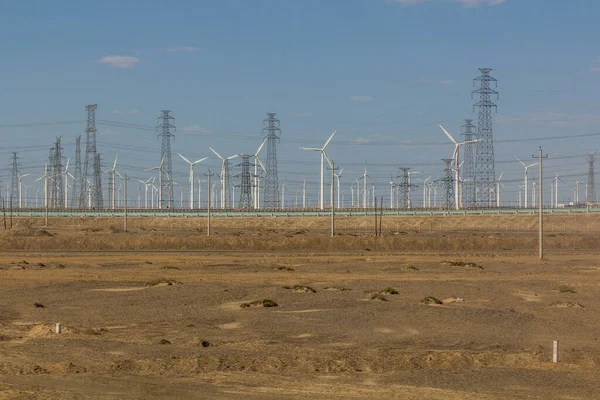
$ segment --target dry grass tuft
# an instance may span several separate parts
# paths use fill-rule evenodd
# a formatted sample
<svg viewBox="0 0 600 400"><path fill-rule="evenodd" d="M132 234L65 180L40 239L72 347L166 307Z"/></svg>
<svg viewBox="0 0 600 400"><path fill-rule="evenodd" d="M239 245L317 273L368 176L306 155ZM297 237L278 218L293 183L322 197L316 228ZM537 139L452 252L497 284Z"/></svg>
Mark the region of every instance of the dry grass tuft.
<svg viewBox="0 0 600 400"><path fill-rule="evenodd" d="M422 305L423 304L429 305L433 304L440 305L444 303L440 300L432 296L428 296L421 300Z"/></svg>
<svg viewBox="0 0 600 400"><path fill-rule="evenodd" d="M400 293L395 289L391 287L388 287L379 292L381 294L396 295Z"/></svg>
<svg viewBox="0 0 600 400"><path fill-rule="evenodd" d="M42 303L36 302L35 301L34 306L37 308L45 308L45 307Z"/></svg>
<svg viewBox="0 0 600 400"><path fill-rule="evenodd" d="M328 287L325 287L325 290L334 291L348 291L352 290L352 289L339 286L332 286Z"/></svg>
<svg viewBox="0 0 600 400"><path fill-rule="evenodd" d="M278 307L277 303L271 300L267 299L262 299L264 300L256 300L246 303L244 303L240 304L240 308L259 307L263 307L267 308L274 307Z"/></svg>
<svg viewBox="0 0 600 400"><path fill-rule="evenodd" d="M368 298L369 300L382 301L388 301L386 297L379 293L371 293Z"/></svg>
<svg viewBox="0 0 600 400"><path fill-rule="evenodd" d="M484 268L480 265L473 262L455 261L443 261L442 264L444 264L452 266L460 266L472 268L482 269Z"/></svg>
<svg viewBox="0 0 600 400"><path fill-rule="evenodd" d="M302 293L316 293L317 291L313 288L308 286L300 285L295 285L293 286L284 286L283 288L291 290L295 292Z"/></svg>
<svg viewBox="0 0 600 400"><path fill-rule="evenodd" d="M292 272L295 271L294 268L285 266L278 266L273 269L276 271L288 271Z"/></svg>
<svg viewBox="0 0 600 400"><path fill-rule="evenodd" d="M577 293L577 291L574 287L567 285L560 285L555 289L557 290L561 293Z"/></svg>
<svg viewBox="0 0 600 400"><path fill-rule="evenodd" d="M149 282L145 285L150 286L167 286L182 285L183 283L179 281L172 279L166 279L162 278L164 279L159 279L152 281Z"/></svg>

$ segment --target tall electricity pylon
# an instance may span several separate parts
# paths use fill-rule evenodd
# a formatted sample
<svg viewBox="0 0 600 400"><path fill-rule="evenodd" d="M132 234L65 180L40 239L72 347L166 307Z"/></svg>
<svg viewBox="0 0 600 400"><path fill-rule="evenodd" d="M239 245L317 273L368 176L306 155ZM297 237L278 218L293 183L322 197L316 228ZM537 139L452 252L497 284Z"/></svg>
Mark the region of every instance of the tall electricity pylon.
<svg viewBox="0 0 600 400"><path fill-rule="evenodd" d="M468 143L463 146L463 160L464 164L461 168L462 176L462 196L463 206L468 208L476 206L475 170L475 156L474 158L477 143ZM472 123L473 119L465 119L465 124L462 126L463 130L464 141L467 142L476 139L476 133L472 130L476 127Z"/></svg>
<svg viewBox="0 0 600 400"><path fill-rule="evenodd" d="M162 114L158 119L157 127L156 129L162 140L161 149L161 159L162 166L159 170L161 177L160 181L162 186L160 191L161 197L159 200L159 208L173 208L174 204L172 170L171 145L171 139L174 135L176 128L174 123L175 119L169 115L170 110L161 110Z"/></svg>
<svg viewBox="0 0 600 400"><path fill-rule="evenodd" d="M279 127L280 121L275 118L276 113L267 113L268 118L263 121L263 133L267 139L267 152L266 173L264 187L264 204L265 208L270 208L274 209L279 207L278 167L276 147L279 136L281 131Z"/></svg>
<svg viewBox="0 0 600 400"><path fill-rule="evenodd" d="M241 175L236 175L241 178L240 188L239 209L248 209L253 207L252 199L252 176L250 168L251 165L250 158L254 157L254 154L239 154L242 160L238 166L241 166Z"/></svg>
<svg viewBox="0 0 600 400"><path fill-rule="evenodd" d="M479 116L477 130L477 138L479 141L476 145L477 151L475 165L476 198L477 206L486 208L491 207L495 204L495 196L496 184L494 154L492 122L492 108L496 109L497 105L491 101L491 96L494 95L498 97L498 92L489 87L491 82L497 85L497 80L489 75L491 68L480 68L481 76L474 80L480 82L480 88L471 93L479 95L479 101L473 105L479 108Z"/></svg>
<svg viewBox="0 0 600 400"><path fill-rule="evenodd" d="M101 209L103 206L103 200L101 188L97 183L101 183L101 171L95 168L97 147L96 149L96 136L95 113L97 105L86 105L87 117L86 140L86 152L83 173L81 177L81 181L79 199L79 208L86 208L90 205L92 208ZM89 204L89 199L91 199L91 204Z"/></svg>
<svg viewBox="0 0 600 400"><path fill-rule="evenodd" d="M596 204L595 176L594 171L595 156L598 153L588 154L588 161L589 165L588 174L588 182L587 187L586 202L588 206Z"/></svg>
<svg viewBox="0 0 600 400"><path fill-rule="evenodd" d="M51 203L53 207L60 207L64 206L64 190L63 179L62 160L62 156L61 137L56 137L56 139L52 153L51 168L52 182L51 197L52 201Z"/></svg>
<svg viewBox="0 0 600 400"><path fill-rule="evenodd" d="M82 176L81 163L81 135L76 135L76 150L75 171L72 187L72 193L73 193L71 201L71 207L75 208L79 206L79 192L81 185Z"/></svg>
<svg viewBox="0 0 600 400"><path fill-rule="evenodd" d="M19 174L20 176L19 168L19 164L18 162L19 158L16 152L13 152L13 155L11 159L11 183L9 195L9 205L11 208L16 205L16 202L18 202L19 196Z"/></svg>
<svg viewBox="0 0 600 400"><path fill-rule="evenodd" d="M442 183L443 196L442 201L442 207L448 210L452 209L454 206L454 201L455 197L454 192L454 181L452 165L453 159L442 159L445 165L444 168L444 177L437 181Z"/></svg>

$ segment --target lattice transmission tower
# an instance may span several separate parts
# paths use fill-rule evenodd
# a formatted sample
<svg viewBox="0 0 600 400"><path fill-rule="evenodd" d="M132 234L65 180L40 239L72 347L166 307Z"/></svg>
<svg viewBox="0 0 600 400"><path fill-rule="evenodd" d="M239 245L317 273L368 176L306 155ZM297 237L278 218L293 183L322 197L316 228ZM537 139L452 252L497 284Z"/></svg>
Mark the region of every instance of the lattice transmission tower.
<svg viewBox="0 0 600 400"><path fill-rule="evenodd" d="M409 193L410 189L409 176L410 167L398 167L398 173L397 177L399 180L398 186L399 192L399 196L397 200L397 207L403 209L409 209Z"/></svg>
<svg viewBox="0 0 600 400"><path fill-rule="evenodd" d="M480 88L471 93L479 96L479 101L473 105L479 108L479 114L477 130L477 137L480 141L476 143L475 177L476 195L476 205L479 207L492 207L495 203L495 198L496 184L494 154L492 122L492 109L496 109L497 105L492 102L491 98L494 94L498 99L498 92L492 89L489 84L493 82L497 87L497 80L489 75L491 68L480 68L481 76L474 80L480 82Z"/></svg>
<svg viewBox="0 0 600 400"><path fill-rule="evenodd" d="M176 132L175 119L169 115L170 110L161 110L162 114L158 119L157 129L158 135L162 139L161 150L161 168L158 170L161 175L161 198L159 201L159 208L174 208L174 203L172 169L171 146L171 140Z"/></svg>
<svg viewBox="0 0 600 400"><path fill-rule="evenodd" d="M62 156L61 137L56 137L54 147L51 151L51 159L50 161L52 182L51 193L51 207L59 207L64 206L64 191L62 167Z"/></svg>
<svg viewBox="0 0 600 400"><path fill-rule="evenodd" d="M454 202L455 198L454 191L454 170L452 166L453 159L441 159L444 163L444 177L437 181L442 184L442 207L448 210L454 208Z"/></svg>
<svg viewBox="0 0 600 400"><path fill-rule="evenodd" d="M16 152L14 152L10 162L11 168L11 184L9 194L9 205L11 209L15 205L19 198L19 178L20 174L19 167L20 165L18 161L19 159Z"/></svg>
<svg viewBox="0 0 600 400"><path fill-rule="evenodd" d="M250 159L255 156L252 154L239 154L242 160L238 166L241 166L241 173L235 177L241 177L239 188L240 186L239 208L243 209L247 209L252 208L253 204L252 199L252 180L251 165Z"/></svg>
<svg viewBox="0 0 600 400"><path fill-rule="evenodd" d="M96 139L95 111L98 105L94 104L86 106L87 116L86 139L86 151L84 163L83 172L81 179L79 199L79 208L85 208L89 207L99 209L103 208L103 197L101 189L101 170L95 168L97 156Z"/></svg>
<svg viewBox="0 0 600 400"><path fill-rule="evenodd" d="M94 183L94 187L95 191L93 199L95 205L96 203L96 208L103 208L102 187L102 181L101 158L100 154L96 153L94 157L93 169Z"/></svg>
<svg viewBox="0 0 600 400"><path fill-rule="evenodd" d="M588 206L595 204L597 199L596 198L595 182L594 165L596 156L596 152L588 155L588 161L589 165L588 174L588 178L586 198L586 202Z"/></svg>
<svg viewBox="0 0 600 400"><path fill-rule="evenodd" d="M71 201L71 207L75 208L79 206L79 198L78 198L81 185L82 170L81 169L81 135L77 135L75 139L76 143L76 154L74 176L71 193L72 191L73 195Z"/></svg>
<svg viewBox="0 0 600 400"><path fill-rule="evenodd" d="M463 206L468 208L476 206L475 168L475 163L476 143L470 143L463 145L463 160L464 164L461 168L462 176L462 180L461 184L462 190L462 198ZM474 131L475 125L472 124L473 119L465 119L465 124L462 126L463 130L464 141L474 140L476 135Z"/></svg>
<svg viewBox="0 0 600 400"><path fill-rule="evenodd" d="M263 121L263 133L267 139L267 154L266 173L264 187L264 206L267 208L279 208L278 166L276 148L281 131L279 127L280 121L275 118L276 113L267 113L268 118Z"/></svg>

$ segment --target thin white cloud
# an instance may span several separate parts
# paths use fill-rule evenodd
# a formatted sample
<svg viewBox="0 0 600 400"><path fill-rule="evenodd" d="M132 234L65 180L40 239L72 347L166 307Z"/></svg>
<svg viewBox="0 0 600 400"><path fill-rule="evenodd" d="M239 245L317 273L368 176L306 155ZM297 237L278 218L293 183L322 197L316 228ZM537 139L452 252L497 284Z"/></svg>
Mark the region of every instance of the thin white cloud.
<svg viewBox="0 0 600 400"><path fill-rule="evenodd" d="M427 84L432 83L432 80L428 79L421 78L419 79L418 79L410 81L410 83L421 84Z"/></svg>
<svg viewBox="0 0 600 400"><path fill-rule="evenodd" d="M466 8L470 8L475 7L482 5L495 6L506 2L508 0L385 0L389 3L395 3L409 6L431 1L435 1L454 2L461 4Z"/></svg>
<svg viewBox="0 0 600 400"><path fill-rule="evenodd" d="M453 84L455 82L452 80L442 80L441 79L440 84L445 85Z"/></svg>
<svg viewBox="0 0 600 400"><path fill-rule="evenodd" d="M183 128L183 133L192 135L194 134L201 135L212 134L215 132L211 130L197 125L190 125L192 126L187 126Z"/></svg>
<svg viewBox="0 0 600 400"><path fill-rule="evenodd" d="M288 116L293 117L312 117L313 113L311 112L292 112L288 114Z"/></svg>
<svg viewBox="0 0 600 400"><path fill-rule="evenodd" d="M600 56L593 61L593 65L590 69L590 72L600 72Z"/></svg>
<svg viewBox="0 0 600 400"><path fill-rule="evenodd" d="M192 46L174 46L166 49L166 51L171 52L195 52L200 51L200 48Z"/></svg>
<svg viewBox="0 0 600 400"><path fill-rule="evenodd" d="M112 114L117 115L134 115L141 114L141 111L138 109L121 110L117 109L113 109L112 112Z"/></svg>
<svg viewBox="0 0 600 400"><path fill-rule="evenodd" d="M511 124L531 124L551 126L566 126L597 124L600 123L600 115L596 114L570 114L561 112L545 111L537 111L518 116L499 116L497 120L498 123Z"/></svg>
<svg viewBox="0 0 600 400"><path fill-rule="evenodd" d="M350 97L351 100L361 102L369 102L373 100L374 99L370 96L362 95L355 95Z"/></svg>
<svg viewBox="0 0 600 400"><path fill-rule="evenodd" d="M99 59L96 61L98 62L112 67L128 69L128 68L132 68L140 61L139 58L130 56L110 55L112 56L106 56Z"/></svg>

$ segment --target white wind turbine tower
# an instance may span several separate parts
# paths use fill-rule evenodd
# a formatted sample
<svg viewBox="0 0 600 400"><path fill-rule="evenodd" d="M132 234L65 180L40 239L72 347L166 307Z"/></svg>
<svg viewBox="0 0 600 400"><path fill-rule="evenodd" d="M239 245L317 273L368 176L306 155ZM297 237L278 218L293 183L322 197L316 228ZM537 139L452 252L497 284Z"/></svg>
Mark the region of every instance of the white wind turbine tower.
<svg viewBox="0 0 600 400"><path fill-rule="evenodd" d="M335 179L336 177L337 187L337 208L340 209L340 196L340 178L344 169L342 167L336 175L334 172Z"/></svg>
<svg viewBox="0 0 600 400"><path fill-rule="evenodd" d="M218 153L211 147L208 148L222 161L222 165L220 177L221 185L221 198L220 200L221 204L221 208L224 209L230 204L228 203L235 204L232 200L227 198L227 194L228 190L227 190L229 183L229 160L230 160L239 156L237 154L226 158L223 157Z"/></svg>
<svg viewBox="0 0 600 400"><path fill-rule="evenodd" d="M260 179L258 173L258 165L260 165L263 171L266 173L266 170L262 162L258 156L268 138L269 137L265 137L262 142L255 154L252 156L255 158L254 169L254 174L253 181L254 179L253 198L253 204L255 209L260 209Z"/></svg>
<svg viewBox="0 0 600 400"><path fill-rule="evenodd" d="M528 186L528 169L531 167L538 165L540 163L535 163L528 165L527 165L521 161L517 156L516 158L521 164L524 168L525 169L524 178L524 188L525 192L524 201L524 208L528 208L528 199L529 195Z"/></svg>
<svg viewBox="0 0 600 400"><path fill-rule="evenodd" d="M367 188L367 178L370 178L370 175L367 174L367 165L365 162L365 167L363 175L359 177L357 181L363 180L363 208L367 210L368 204L368 194L369 190ZM360 206L360 198L358 190L358 186L357 188L357 192L358 202Z"/></svg>
<svg viewBox="0 0 600 400"><path fill-rule="evenodd" d="M319 195L320 209L323 210L324 208L324 162L326 159L330 167L332 167L331 163L329 159L326 154L325 150L328 145L337 131L335 129L322 148L301 148L302 150L313 151L317 151L321 153L320 174L320 197Z"/></svg>
<svg viewBox="0 0 600 400"><path fill-rule="evenodd" d="M144 171L158 170L159 172L159 176L158 197L158 208L161 209L162 207L162 200L161 202L162 196L162 172L165 172L163 165L164 163L164 155L159 165L158 166L147 169Z"/></svg>
<svg viewBox="0 0 600 400"><path fill-rule="evenodd" d="M455 148L453 157L455 165L455 205L457 210L460 209L461 202L460 195L460 175L459 150L460 146L468 144L475 143L480 141L480 139L465 141L461 142L457 142L447 130L441 125L439 125L448 138L455 144Z"/></svg>
<svg viewBox="0 0 600 400"><path fill-rule="evenodd" d="M18 177L18 183L19 201L19 208L22 208L22 186L23 177L29 176L31 174L27 173L29 174L19 174Z"/></svg>
<svg viewBox="0 0 600 400"><path fill-rule="evenodd" d="M190 209L194 209L194 166L199 163L209 158L207 157L195 161L193 162L190 161L185 157L179 153L177 154L186 162L190 165L189 177L190 189Z"/></svg>
<svg viewBox="0 0 600 400"><path fill-rule="evenodd" d="M407 205L409 209L410 209L412 205L411 192L411 176L414 174L419 174L422 172L420 171L410 171L410 170L407 172L408 176L408 203Z"/></svg>
<svg viewBox="0 0 600 400"><path fill-rule="evenodd" d="M49 199L48 194L49 180L52 176L48 174L48 164L45 164L44 171L44 175L35 180L36 182L41 180L44 179L44 207L48 207L48 201Z"/></svg>
<svg viewBox="0 0 600 400"><path fill-rule="evenodd" d="M559 181L560 181L564 183L566 182L559 178L559 174L557 172L556 176L553 181L554 183L553 190L554 188L554 207L557 208L558 208L558 195L559 189L558 191L559 185Z"/></svg>
<svg viewBox="0 0 600 400"><path fill-rule="evenodd" d="M118 157L116 154L113 166L113 168L103 172L109 175L109 190L112 192L110 193L111 203L109 205L111 209L115 209L115 192L116 180L115 176L116 170L116 165Z"/></svg>
<svg viewBox="0 0 600 400"><path fill-rule="evenodd" d="M517 198L518 200L518 208L522 208L522 190L524 186L525 185L521 185L517 184L518 190Z"/></svg>
<svg viewBox="0 0 600 400"><path fill-rule="evenodd" d="M73 178L74 181L76 179L75 178L72 174L68 172L69 163L70 159L68 157L64 173L65 193L64 197L65 205L65 209L69 208L68 207L68 192L69 186L68 181L69 177Z"/></svg>
<svg viewBox="0 0 600 400"><path fill-rule="evenodd" d="M304 179L302 187L302 208L305 209L306 207L306 182Z"/></svg>
<svg viewBox="0 0 600 400"><path fill-rule="evenodd" d="M148 209L148 188L152 185L151 180L154 178L150 178L146 181L139 180L137 181L144 185L145 189L145 209Z"/></svg>
<svg viewBox="0 0 600 400"><path fill-rule="evenodd" d="M496 204L497 208L500 208L500 187L504 188L504 187L501 182L504 172L502 172L496 181Z"/></svg>

